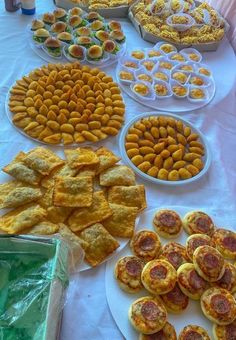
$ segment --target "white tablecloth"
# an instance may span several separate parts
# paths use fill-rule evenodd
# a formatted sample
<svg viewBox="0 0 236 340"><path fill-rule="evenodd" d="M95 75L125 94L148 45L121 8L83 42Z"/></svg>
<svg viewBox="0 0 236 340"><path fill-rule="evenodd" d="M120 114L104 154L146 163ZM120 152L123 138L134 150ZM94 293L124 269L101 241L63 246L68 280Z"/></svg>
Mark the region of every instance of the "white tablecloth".
<svg viewBox="0 0 236 340"><path fill-rule="evenodd" d="M224 41L217 52L204 54L204 62L208 63L213 70L217 88L215 97L211 103L204 108L191 113L186 113L182 116L191 122L203 132L209 141L212 154L212 165L207 175L196 183L176 188L167 188L163 186L154 186L138 178L138 182L146 184L148 207L159 207L167 205L182 205L204 210L205 207L210 206L225 216L227 222L227 215L232 218L235 214L236 170L236 116L235 83L236 61L234 53L228 41ZM32 69L45 64L29 47L26 26L33 18L21 15L20 11L13 13L6 13L3 0L0 4L0 137L1 148L0 167L5 164L20 150L27 150L36 146L36 143L20 134L9 122L4 110L5 97L10 85L17 79L24 75ZM120 340L122 336L110 314L106 299L104 275L105 271L105 263L98 268L83 272L72 281L69 291L69 299L65 306L62 323L61 340L81 340L85 339L104 340ZM122 20L127 39L127 49L151 46L142 40L127 20ZM127 121L138 113L151 111L124 95L126 106L126 117ZM42 13L53 8L52 1L37 1L37 13ZM116 152L119 152L116 138L102 143ZM109 67L104 71L114 76L115 72L115 66Z"/></svg>

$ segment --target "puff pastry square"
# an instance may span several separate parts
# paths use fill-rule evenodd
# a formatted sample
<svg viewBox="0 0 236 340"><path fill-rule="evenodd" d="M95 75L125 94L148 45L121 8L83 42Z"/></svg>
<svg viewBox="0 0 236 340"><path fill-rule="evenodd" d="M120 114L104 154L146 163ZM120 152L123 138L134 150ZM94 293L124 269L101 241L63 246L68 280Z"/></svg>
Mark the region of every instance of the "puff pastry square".
<svg viewBox="0 0 236 340"><path fill-rule="evenodd" d="M91 206L92 202L93 186L93 181L92 177L57 177L55 180L55 184L53 194L53 202L55 206L74 207L87 207Z"/></svg>
<svg viewBox="0 0 236 340"><path fill-rule="evenodd" d="M69 218L68 220L68 224L72 231L77 232L82 230L90 225L94 224L95 223L100 222L112 215L112 211L102 191L96 191L98 192L94 192L93 197L92 205L89 207L76 209Z"/></svg>
<svg viewBox="0 0 236 340"><path fill-rule="evenodd" d="M135 185L135 175L133 171L129 168L127 166L121 165L116 165L112 167L111 167L104 171L100 173L100 185L105 186L128 186Z"/></svg>
<svg viewBox="0 0 236 340"><path fill-rule="evenodd" d="M79 235L84 241L88 242L89 246L85 252L85 258L88 263L93 267L98 265L119 247L119 244L100 223L92 225L82 231Z"/></svg>
<svg viewBox="0 0 236 340"><path fill-rule="evenodd" d="M24 152L20 152L11 163L10 163L2 169L3 171L13 177L19 181L25 182L32 185L39 185L40 181L41 181L42 175L40 174L36 171L30 168L25 164L23 162L24 157L25 159L25 154Z"/></svg>
<svg viewBox="0 0 236 340"><path fill-rule="evenodd" d="M33 227L27 230L26 233L34 235L49 235L54 234L58 232L59 228L58 224L53 223L47 220L45 220L38 223ZM24 234L24 230L22 233Z"/></svg>
<svg viewBox="0 0 236 340"><path fill-rule="evenodd" d="M57 176L63 177L67 177L68 176L73 177L77 174L78 170L76 169L71 169L68 164L64 164L62 167L58 168L57 168L50 173L50 175L44 177L41 182L41 186L42 186L45 188L49 188L54 185L54 181Z"/></svg>
<svg viewBox="0 0 236 340"><path fill-rule="evenodd" d="M15 208L25 204L29 203L38 199L42 196L41 190L39 188L35 188L28 186L25 184L21 182L17 181L12 181L2 184L0 184L0 209L7 208Z"/></svg>
<svg viewBox="0 0 236 340"><path fill-rule="evenodd" d="M103 220L103 225L108 231L112 236L120 237L125 238L129 238L133 236L135 226L135 222L138 212L138 208L134 207L127 207L122 205L114 204L110 204L113 213L111 217L110 217L104 221Z"/></svg>
<svg viewBox="0 0 236 340"><path fill-rule="evenodd" d="M97 170L97 174L98 174L116 164L120 159L115 155L108 149L104 147L102 147L98 149L97 148L96 153L100 162Z"/></svg>
<svg viewBox="0 0 236 340"><path fill-rule="evenodd" d="M79 245L85 250L89 247L89 243L86 241L82 239L71 231L65 224L60 224L59 228L59 232L62 237L67 241L68 241L70 245L75 248L76 247Z"/></svg>
<svg viewBox="0 0 236 340"><path fill-rule="evenodd" d="M94 165L99 163L99 159L95 152L90 148L76 148L78 149L70 150L65 150L65 154L69 165L72 169L77 168L77 169L83 167L81 166L90 165Z"/></svg>
<svg viewBox="0 0 236 340"><path fill-rule="evenodd" d="M90 165L84 166L80 169L79 170L76 176L77 177L81 177L90 176L95 177L96 174L97 164L93 165Z"/></svg>
<svg viewBox="0 0 236 340"><path fill-rule="evenodd" d="M50 174L52 170L65 163L65 161L63 160L55 154L50 150L42 147L37 147L26 154L23 160L24 163L29 167L45 176Z"/></svg>
<svg viewBox="0 0 236 340"><path fill-rule="evenodd" d="M145 195L145 189L144 185L136 185L134 186L118 186L110 187L108 190L108 202L122 205L130 207L137 207L139 211L139 212L143 210L147 207Z"/></svg>
<svg viewBox="0 0 236 340"><path fill-rule="evenodd" d="M0 217L0 229L6 231L10 234L16 234L21 232L22 230L27 229L32 227L43 220L46 216L46 210L41 207L40 205L35 204L31 204L27 206L23 206L12 211Z"/></svg>

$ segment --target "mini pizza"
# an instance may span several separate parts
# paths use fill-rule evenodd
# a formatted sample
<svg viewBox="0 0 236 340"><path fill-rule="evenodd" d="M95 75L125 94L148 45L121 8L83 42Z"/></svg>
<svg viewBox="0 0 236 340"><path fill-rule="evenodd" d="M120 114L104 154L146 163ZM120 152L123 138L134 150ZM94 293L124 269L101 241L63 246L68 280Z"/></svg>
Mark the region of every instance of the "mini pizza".
<svg viewBox="0 0 236 340"><path fill-rule="evenodd" d="M177 282L174 287L171 291L167 293L162 295L161 297L168 312L176 314L178 314L184 311L187 307L189 302L189 298L183 293L178 284Z"/></svg>
<svg viewBox="0 0 236 340"><path fill-rule="evenodd" d="M236 292L236 267L230 263L226 262L225 265L225 269L224 274L221 278L221 279L213 283L213 287L214 286L225 289L231 292L232 293Z"/></svg>
<svg viewBox="0 0 236 340"><path fill-rule="evenodd" d="M212 240L216 248L225 258L235 260L236 258L236 233L227 229L219 228L214 231L212 238Z"/></svg>
<svg viewBox="0 0 236 340"><path fill-rule="evenodd" d="M167 320L167 312L163 303L158 296L154 297L149 296L145 296L138 299L132 303L128 312L129 320L133 327L139 332L146 334L153 334L157 332L163 328Z"/></svg>
<svg viewBox="0 0 236 340"><path fill-rule="evenodd" d="M175 211L164 209L157 211L154 217L153 222L154 228L159 235L165 238L175 238L181 233L182 229L182 221L180 217Z"/></svg>
<svg viewBox="0 0 236 340"><path fill-rule="evenodd" d="M196 249L200 246L206 245L211 246L212 246L212 242L210 237L208 235L200 234L194 234L190 236L189 236L186 241L186 249L187 255L192 262L193 258L193 254Z"/></svg>
<svg viewBox="0 0 236 340"><path fill-rule="evenodd" d="M187 325L189 326L185 326L179 335L178 340L210 340L210 338L206 330L199 326L195 325Z"/></svg>
<svg viewBox="0 0 236 340"><path fill-rule="evenodd" d="M131 249L133 253L144 261L147 262L152 260L158 257L160 253L161 249L161 242L158 235L154 232L149 230L142 230L135 234L131 240L130 245Z"/></svg>
<svg viewBox="0 0 236 340"><path fill-rule="evenodd" d="M171 264L176 270L184 263L188 262L188 256L187 258L186 248L180 244L175 242L170 242L163 246L160 258L163 259L164 259L171 263Z"/></svg>
<svg viewBox="0 0 236 340"><path fill-rule="evenodd" d="M194 300L199 300L202 295L204 292L208 287L208 283L200 276L199 275L195 269L193 264L191 263L185 263L178 268L177 273L177 277L179 286L183 293L190 298Z"/></svg>
<svg viewBox="0 0 236 340"><path fill-rule="evenodd" d="M209 282L213 282L217 281L223 276L225 269L225 262L221 254L214 248L206 245L207 246L201 246L197 248L194 252L193 257L193 263L195 268L199 275Z"/></svg>
<svg viewBox="0 0 236 340"><path fill-rule="evenodd" d="M213 287L204 292L201 298L201 307L204 314L208 319L215 323L219 325L227 325L231 323L235 320L236 316L236 302L234 298L227 290L220 288L215 288Z"/></svg>
<svg viewBox="0 0 236 340"><path fill-rule="evenodd" d="M114 271L114 274L117 281L121 289L128 293L136 293L142 289L143 287L141 280L141 273L144 266L144 262L142 260L135 256L126 256L121 258L120 258L116 264Z"/></svg>
<svg viewBox="0 0 236 340"><path fill-rule="evenodd" d="M175 329L169 322L166 322L163 328L159 331L153 334L148 335L146 334L140 334L139 336L139 340L177 340L177 337Z"/></svg>
<svg viewBox="0 0 236 340"><path fill-rule="evenodd" d="M213 327L213 331L212 329L214 340L232 340L236 339L236 320L230 324L226 325L222 325L214 324Z"/></svg>
<svg viewBox="0 0 236 340"><path fill-rule="evenodd" d="M144 286L150 293L155 294L165 294L173 289L177 280L177 275L176 271L172 265L168 262L164 260L158 259L157 260L153 260L147 263L143 269L141 277L142 282Z"/></svg>
<svg viewBox="0 0 236 340"><path fill-rule="evenodd" d="M186 214L183 219L183 226L185 230L189 235L196 234L203 234L211 236L212 235L215 228L214 224L210 216L209 217L206 213L199 211L193 211Z"/></svg>

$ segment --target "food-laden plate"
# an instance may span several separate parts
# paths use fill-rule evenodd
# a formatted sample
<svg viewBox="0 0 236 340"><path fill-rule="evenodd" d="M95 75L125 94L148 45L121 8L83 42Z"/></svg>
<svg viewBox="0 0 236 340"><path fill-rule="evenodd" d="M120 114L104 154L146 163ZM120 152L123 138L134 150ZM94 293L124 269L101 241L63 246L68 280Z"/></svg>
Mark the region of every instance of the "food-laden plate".
<svg viewBox="0 0 236 340"><path fill-rule="evenodd" d="M190 123L176 115L169 114L158 112L152 112L139 115L126 124L121 133L119 139L119 145L122 159L126 163L141 177L156 184L171 186L177 186L191 183L199 179L206 174L210 166L211 158L208 142L202 133ZM185 126L187 134L184 135L185 132L180 132ZM174 129L172 126L172 121L175 125Z"/></svg>
<svg viewBox="0 0 236 340"><path fill-rule="evenodd" d="M108 304L113 317L118 327L126 339L133 340L138 339L138 334L131 325L128 319L128 311L132 303L139 298L145 296L150 295L147 291L143 290L138 293L132 294L125 293L119 286L114 276L114 269L117 262L121 257L133 255L128 244L119 255L112 258L106 265L106 292ZM174 314L168 313L168 320L175 328L177 335L187 325L191 324L200 326L207 330L208 334L212 337L212 324L202 313L199 301L194 301L189 298L189 305L181 314ZM152 224L155 213L160 209L170 209L175 211L182 217L188 212L192 210L197 210L196 208L179 206L166 206L164 207L156 207L158 208L148 210L141 215L136 231L146 229L154 231ZM224 213L226 212L212 209L203 209L200 206L199 210L203 211L211 216L217 227L218 226L223 226L228 229L232 229L232 227L236 221L234 217ZM162 244L166 244L169 241L177 242L184 245L188 236L184 230L178 238L171 240L167 240L160 237Z"/></svg>

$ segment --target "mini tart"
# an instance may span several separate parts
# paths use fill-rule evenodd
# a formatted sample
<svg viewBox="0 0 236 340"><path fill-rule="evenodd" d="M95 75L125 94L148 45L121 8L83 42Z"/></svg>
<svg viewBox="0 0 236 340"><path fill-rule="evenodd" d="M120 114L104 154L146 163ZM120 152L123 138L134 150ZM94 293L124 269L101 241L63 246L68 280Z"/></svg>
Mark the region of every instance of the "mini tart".
<svg viewBox="0 0 236 340"><path fill-rule="evenodd" d="M172 90L175 95L179 97L183 97L187 95L187 91L188 91L186 87L179 85L174 85L173 87L172 85Z"/></svg>
<svg viewBox="0 0 236 340"><path fill-rule="evenodd" d="M199 74L201 74L209 77L210 75L211 77L211 72L207 69L203 67L200 67L198 70Z"/></svg>
<svg viewBox="0 0 236 340"><path fill-rule="evenodd" d="M206 84L205 83L203 79L201 77L193 76L192 78L191 76L189 83L190 81L190 84L198 86L202 86Z"/></svg>
<svg viewBox="0 0 236 340"><path fill-rule="evenodd" d="M163 246L162 251L160 258L167 260L176 270L184 263L188 262L188 256L187 258L186 248L182 245L178 243L174 242L170 242Z"/></svg>
<svg viewBox="0 0 236 340"><path fill-rule="evenodd" d="M215 228L214 224L210 216L203 212L199 211L191 211L184 216L183 221L183 226L185 230L189 235L196 234L203 234L211 236L212 235Z"/></svg>
<svg viewBox="0 0 236 340"><path fill-rule="evenodd" d="M139 50L135 51L132 51L131 56L136 59L141 60L145 58L145 53L142 51L137 51Z"/></svg>
<svg viewBox="0 0 236 340"><path fill-rule="evenodd" d="M168 312L176 314L179 314L184 311L187 307L189 302L189 298L183 293L178 284L177 282L174 287L171 291L167 293L162 295L161 297Z"/></svg>
<svg viewBox="0 0 236 340"><path fill-rule="evenodd" d="M139 68L138 64L136 62L132 61L126 61L123 65L126 67L135 69Z"/></svg>
<svg viewBox="0 0 236 340"><path fill-rule="evenodd" d="M183 65L178 68L183 71L193 72L194 70L192 66L190 65Z"/></svg>
<svg viewBox="0 0 236 340"><path fill-rule="evenodd" d="M236 258L236 233L226 229L220 228L215 230L212 237L212 241L214 244L216 248L225 258L235 260Z"/></svg>
<svg viewBox="0 0 236 340"><path fill-rule="evenodd" d="M132 73L130 72L125 71L121 71L119 74L120 79L125 80L133 81L134 79L134 77Z"/></svg>
<svg viewBox="0 0 236 340"><path fill-rule="evenodd" d="M139 74L137 77L139 80L148 82L152 83L153 79L150 75L143 73L144 74Z"/></svg>
<svg viewBox="0 0 236 340"><path fill-rule="evenodd" d="M175 72L172 74L172 78L181 83L182 84L186 83L186 82L188 78L188 77L185 73L181 72L177 72L179 71Z"/></svg>
<svg viewBox="0 0 236 340"><path fill-rule="evenodd" d="M160 50L161 50L166 53L170 53L174 51L175 51L175 49L173 45L169 44L164 44L160 46Z"/></svg>
<svg viewBox="0 0 236 340"><path fill-rule="evenodd" d="M169 239L170 238L175 238L181 233L182 229L182 221L179 215L174 211L166 209L162 209L162 210L157 211L154 217L153 222L154 228L158 234L165 238Z"/></svg>
<svg viewBox="0 0 236 340"><path fill-rule="evenodd" d="M159 256L161 249L161 242L158 235L155 232L147 230L142 230L135 234L131 240L130 245L131 249L133 253L144 261L147 262L156 258Z"/></svg>
<svg viewBox="0 0 236 340"><path fill-rule="evenodd" d="M205 98L205 94L203 90L198 88L194 88L190 90L189 94L190 98L195 99L203 99Z"/></svg>
<svg viewBox="0 0 236 340"><path fill-rule="evenodd" d="M152 71L153 67L154 69L155 63L152 61L150 61L146 60L148 61L143 61L142 64L146 69L148 71Z"/></svg>
<svg viewBox="0 0 236 340"><path fill-rule="evenodd" d="M169 322L166 322L163 328L159 331L155 333L150 335L144 334L140 334L139 336L139 340L177 340L177 337L175 329Z"/></svg>
<svg viewBox="0 0 236 340"><path fill-rule="evenodd" d="M151 51L148 51L148 56L149 58L158 57L162 55L160 51L153 50L149 50Z"/></svg>
<svg viewBox="0 0 236 340"><path fill-rule="evenodd" d="M141 279L144 286L150 293L157 294L163 294L167 293L173 289L177 280L177 275L176 271L172 265L168 262L164 260L159 259L153 260L147 263L144 267L141 275Z"/></svg>
<svg viewBox="0 0 236 340"><path fill-rule="evenodd" d="M186 241L186 249L187 255L191 261L192 263L193 258L193 254L196 249L200 246L206 245L211 246L213 246L213 244L210 237L208 235L200 234L193 234L188 237Z"/></svg>
<svg viewBox="0 0 236 340"><path fill-rule="evenodd" d="M155 93L159 96L167 96L168 94L168 89L166 85L162 84L155 84L154 87Z"/></svg>
<svg viewBox="0 0 236 340"><path fill-rule="evenodd" d="M185 60L184 56L178 53L174 54L170 57L171 60L175 60L183 62L185 62Z"/></svg>
<svg viewBox="0 0 236 340"><path fill-rule="evenodd" d="M201 59L200 58L196 53L188 53L188 58L192 60L193 61L197 62Z"/></svg>
<svg viewBox="0 0 236 340"><path fill-rule="evenodd" d="M163 328L167 320L167 312L163 303L158 296L154 297L149 296L145 296L138 299L131 304L128 314L129 320L133 327L139 332L145 334L153 334L157 332Z"/></svg>
<svg viewBox="0 0 236 340"><path fill-rule="evenodd" d="M162 61L159 63L159 67L169 70L171 70L173 68L173 64L167 61Z"/></svg>
<svg viewBox="0 0 236 340"><path fill-rule="evenodd" d="M233 264L226 262L225 265L225 269L224 274L221 278L221 279L213 283L213 286L225 289L232 293L232 294L236 292L236 268Z"/></svg>
<svg viewBox="0 0 236 340"><path fill-rule="evenodd" d="M206 330L199 326L195 325L186 325L180 333L178 339L179 340L210 340L210 338Z"/></svg>
<svg viewBox="0 0 236 340"><path fill-rule="evenodd" d="M204 292L208 287L208 283L200 276L199 275L195 269L194 265L191 263L185 263L178 268L177 273L177 277L179 286L183 293L190 298L194 300L199 300Z"/></svg>
<svg viewBox="0 0 236 340"><path fill-rule="evenodd" d="M148 86L145 86L147 85L140 83L138 83L133 86L133 91L142 96L147 96L149 94L149 90Z"/></svg>
<svg viewBox="0 0 236 340"><path fill-rule="evenodd" d="M162 72L155 72L153 76L154 77L157 79L163 80L164 81L168 81L168 77L167 74L166 74Z"/></svg>
<svg viewBox="0 0 236 340"><path fill-rule="evenodd" d="M225 263L224 259L220 253L214 248L210 246L204 245L206 246L201 246L196 249L193 254L193 263L195 268L199 275L209 282L215 282L219 280L223 275L225 270Z"/></svg>
<svg viewBox="0 0 236 340"><path fill-rule="evenodd" d="M214 340L232 340L236 339L236 320L231 323L232 324L226 325L220 325L214 324L212 329ZM145 337L144 339L146 339Z"/></svg>
<svg viewBox="0 0 236 340"><path fill-rule="evenodd" d="M227 325L231 323L235 320L236 316L236 302L234 298L227 290L220 288L215 288L213 287L204 292L201 298L201 307L204 314L208 319L215 323L219 325Z"/></svg>
<svg viewBox="0 0 236 340"><path fill-rule="evenodd" d="M142 260L135 256L126 256L121 258L120 258L116 264L114 271L114 274L117 281L121 289L128 293L136 293L140 291L143 287L141 280L141 273L144 266L144 262Z"/></svg>

